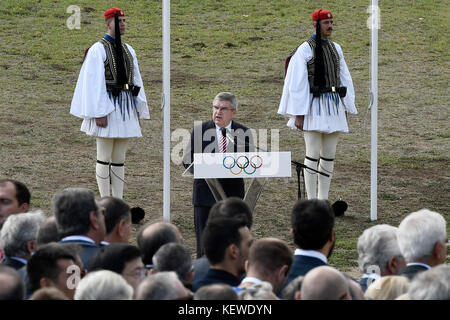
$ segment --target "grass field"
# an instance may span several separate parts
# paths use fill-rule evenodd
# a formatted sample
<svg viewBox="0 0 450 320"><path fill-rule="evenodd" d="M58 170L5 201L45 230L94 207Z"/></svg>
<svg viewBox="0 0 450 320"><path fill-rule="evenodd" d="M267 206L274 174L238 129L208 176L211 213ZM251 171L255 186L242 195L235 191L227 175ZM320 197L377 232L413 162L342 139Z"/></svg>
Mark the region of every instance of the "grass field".
<svg viewBox="0 0 450 320"><path fill-rule="evenodd" d="M304 161L304 144L302 135L288 130L285 119L277 114L283 83L285 57L312 33L311 12L320 7L331 9L334 15L335 26L332 39L341 45L355 85L358 115L349 117L350 133L342 136L338 149L329 200L345 199L350 205L346 215L336 221L336 247L330 263L341 270L357 274L356 240L365 228L381 223L396 225L409 213L425 207L443 214L449 223L449 88L449 25L450 8L446 1L408 0L381 2L381 27L379 35L378 221L370 222L370 112L365 116L368 104L370 32L366 25L370 1L324 1L188 0L171 2L171 130L182 129L191 130L194 121L210 119L212 98L220 91L233 91L241 102L236 120L254 129L279 129L279 151L291 151L293 160ZM96 157L94 140L79 131L81 120L69 115L70 105L84 50L104 35L103 11L111 6L120 7L128 14L128 30L123 39L134 47L137 53L152 118L143 125L144 138L134 140L127 155L124 199L134 206L142 206L147 212L146 221L162 218L163 153L161 97L162 93L162 1L1 0L0 7L3 17L0 21L0 89L0 177L11 177L25 182L32 190L32 206L51 214L50 201L55 192L69 186L88 187L98 192L94 174ZM289 179L270 179L254 211L254 237L275 236L292 243L289 234L289 214L297 195L296 176ZM192 181L181 176L183 167L172 162L171 169L171 221L180 227L188 247L195 252L195 238L191 200ZM81 29L70 30L65 23L72 14L65 11L71 4L81 8Z"/></svg>

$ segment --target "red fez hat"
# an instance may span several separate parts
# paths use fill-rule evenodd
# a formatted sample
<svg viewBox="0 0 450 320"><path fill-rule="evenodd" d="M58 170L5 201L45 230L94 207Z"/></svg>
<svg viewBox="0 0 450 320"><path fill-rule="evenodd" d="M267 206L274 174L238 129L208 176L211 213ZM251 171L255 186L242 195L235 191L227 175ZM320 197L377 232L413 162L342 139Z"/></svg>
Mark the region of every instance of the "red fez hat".
<svg viewBox="0 0 450 320"><path fill-rule="evenodd" d="M115 13L117 13L119 17L120 16L125 16L125 15L122 9L118 8L110 8L104 12L105 20L108 20L109 18L113 18Z"/></svg>
<svg viewBox="0 0 450 320"><path fill-rule="evenodd" d="M333 17L332 13L328 10L322 9L318 9L312 13L312 20L314 21L328 19L332 19Z"/></svg>

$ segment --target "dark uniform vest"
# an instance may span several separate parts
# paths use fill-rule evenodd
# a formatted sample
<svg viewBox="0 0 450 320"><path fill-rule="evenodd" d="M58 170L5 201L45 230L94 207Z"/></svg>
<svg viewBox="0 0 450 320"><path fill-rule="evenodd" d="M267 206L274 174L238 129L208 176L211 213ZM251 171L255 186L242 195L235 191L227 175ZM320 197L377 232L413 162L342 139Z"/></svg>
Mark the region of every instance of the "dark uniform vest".
<svg viewBox="0 0 450 320"><path fill-rule="evenodd" d="M335 46L332 41L322 41L323 56L324 60L325 82L325 88L340 87L340 65L339 56ZM307 41L311 48L313 53L313 56L311 60L307 62L308 78L311 89L314 85L314 79L315 57L315 49L317 44L315 38L312 37Z"/></svg>
<svg viewBox="0 0 450 320"><path fill-rule="evenodd" d="M106 59L104 63L106 84L107 90L109 92L113 91L117 86L117 67L116 58L115 43L112 42L104 38L99 41L103 44L106 52ZM122 43L123 53L124 67L125 67L127 83L129 87L133 87L133 79L134 75L133 73L134 67L133 62L133 58L125 43Z"/></svg>

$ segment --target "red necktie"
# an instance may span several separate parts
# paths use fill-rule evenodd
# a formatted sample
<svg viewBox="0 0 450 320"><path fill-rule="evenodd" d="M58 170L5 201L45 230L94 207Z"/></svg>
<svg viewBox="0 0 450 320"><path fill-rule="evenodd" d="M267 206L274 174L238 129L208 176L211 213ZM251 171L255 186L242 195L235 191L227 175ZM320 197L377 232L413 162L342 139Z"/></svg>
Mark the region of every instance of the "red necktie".
<svg viewBox="0 0 450 320"><path fill-rule="evenodd" d="M222 153L226 153L226 144L227 146L226 137L226 129L224 128L220 130L222 131L222 133L220 143L220 149Z"/></svg>

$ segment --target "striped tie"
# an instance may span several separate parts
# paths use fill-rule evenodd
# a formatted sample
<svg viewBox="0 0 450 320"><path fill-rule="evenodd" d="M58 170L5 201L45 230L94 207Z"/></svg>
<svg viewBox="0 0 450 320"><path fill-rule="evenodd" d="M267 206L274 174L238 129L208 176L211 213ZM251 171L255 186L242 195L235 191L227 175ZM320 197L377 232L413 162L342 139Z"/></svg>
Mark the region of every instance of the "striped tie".
<svg viewBox="0 0 450 320"><path fill-rule="evenodd" d="M227 146L226 137L226 130L227 129L223 128L221 129L222 133L220 141L220 150L222 153L226 153L226 144Z"/></svg>

